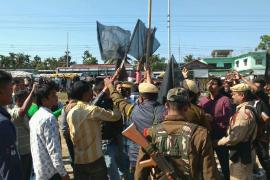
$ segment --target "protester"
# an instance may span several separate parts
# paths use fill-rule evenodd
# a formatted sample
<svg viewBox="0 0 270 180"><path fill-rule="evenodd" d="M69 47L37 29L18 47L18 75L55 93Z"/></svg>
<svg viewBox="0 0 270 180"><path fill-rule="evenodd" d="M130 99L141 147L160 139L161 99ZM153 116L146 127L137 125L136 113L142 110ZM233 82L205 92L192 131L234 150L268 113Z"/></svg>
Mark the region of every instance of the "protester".
<svg viewBox="0 0 270 180"><path fill-rule="evenodd" d="M200 126L188 122L185 117L185 112L188 108L189 104L189 100L188 91L182 88L175 88L170 90L167 95L167 99L166 108L168 113L162 123L154 125L144 133L158 149L158 152L163 154L172 167L177 177L185 179L206 179L208 180L213 179L219 179L219 175L213 153L211 139L206 129ZM135 179L145 179L149 176L151 167L143 168L137 163ZM157 168L156 167L152 174L155 179L168 179L164 173ZM149 156L145 156L145 151L140 151L138 162L146 158L150 158ZM177 143L181 144L182 141L186 144L182 146L178 146ZM166 143L169 141L176 143Z"/></svg>
<svg viewBox="0 0 270 180"><path fill-rule="evenodd" d="M17 142L18 150L20 155L22 168L23 178L25 180L29 180L31 175L32 169L32 160L30 146L30 137L29 120L31 120L27 117L26 113L32 102L32 97L36 89L36 84L34 84L30 94L29 94L27 90L20 90L15 93L15 101L16 103L14 107L10 110L9 111L11 116L11 120L14 124L16 128L17 136Z"/></svg>
<svg viewBox="0 0 270 180"><path fill-rule="evenodd" d="M0 70L0 143L0 178L2 178L5 180L18 180L23 178L22 174L20 161L19 154L16 147L16 139L17 139L15 127L11 121L11 117L10 115L4 107L12 103L12 76L8 73L4 71Z"/></svg>
<svg viewBox="0 0 270 180"><path fill-rule="evenodd" d="M125 153L124 152L123 137L121 133L123 130L123 120L121 116L118 121L114 122L109 122L103 121L101 125L102 125L101 131L102 133L102 148L104 155L106 164L108 171L108 175L110 180L120 180L122 175L122 177L127 180L130 178L129 169L129 162L127 154ZM113 110L113 102L108 94L109 93L106 93L103 98L103 99L99 101L96 105L107 110ZM97 96L103 90L104 86L104 82L102 80L101 82L97 82L97 83L94 88L94 92Z"/></svg>
<svg viewBox="0 0 270 180"><path fill-rule="evenodd" d="M58 98L56 94L55 85L52 81L37 90L36 96L36 100L37 104L40 108L32 117L29 124L30 128L31 155L32 153L34 171L37 179L48 179L52 180L65 179L70 179L64 167L62 156L60 138L57 121L55 117L52 113L51 108L57 105Z"/></svg>
<svg viewBox="0 0 270 180"><path fill-rule="evenodd" d="M257 126L255 117L255 113L248 107L248 101L253 100L251 92L246 84L242 83L231 87L232 93L233 102L238 105L237 108L236 113L232 116L226 136L218 140L217 144L220 146L225 146L223 145L229 146L230 152L230 180L239 179L243 179L247 180L252 179L253 167L255 160L255 151L253 145L255 139L257 135Z"/></svg>
<svg viewBox="0 0 270 180"><path fill-rule="evenodd" d="M104 180L108 179L107 174L107 170L105 161L103 155L101 145L101 121L116 121L120 119L120 113L116 111L109 111L99 107L88 104L92 99L93 95L92 86L88 82L84 81L76 81L72 87L71 92L74 96L74 99L78 101L75 106L69 111L67 116L67 120L70 130L70 134L74 147L75 160L74 161L74 178L80 180L96 179L100 179Z"/></svg>
<svg viewBox="0 0 270 180"><path fill-rule="evenodd" d="M203 108L205 112L212 115L213 119L211 123L211 129L212 129L211 133L212 141L216 141L220 139L226 135L226 131L228 127L230 116L231 118L232 112L232 107L231 102L229 98L221 94L220 91L222 87L222 81L218 78L212 78L209 82L208 84L209 96L203 97L200 99L199 106ZM230 178L229 171L229 157L228 148L224 146L219 146L214 148L214 149L216 153L225 179L227 180Z"/></svg>
<svg viewBox="0 0 270 180"><path fill-rule="evenodd" d="M73 144L71 140L70 134L70 130L67 121L67 115L70 110L76 105L76 100L74 100L75 96L72 94L70 89L67 89L67 96L68 100L62 110L61 114L58 119L59 121L59 127L62 132L64 138L66 142L68 149L71 160L71 164L73 167L74 163L74 149Z"/></svg>

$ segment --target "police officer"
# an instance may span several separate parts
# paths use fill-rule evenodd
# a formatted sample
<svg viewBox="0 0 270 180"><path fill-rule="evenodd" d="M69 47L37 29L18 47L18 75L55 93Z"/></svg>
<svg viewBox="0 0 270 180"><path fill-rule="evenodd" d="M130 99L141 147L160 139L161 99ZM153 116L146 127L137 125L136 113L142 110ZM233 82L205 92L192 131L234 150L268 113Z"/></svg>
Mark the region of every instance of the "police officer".
<svg viewBox="0 0 270 180"><path fill-rule="evenodd" d="M214 157L214 155L211 140L206 128L192 123L188 122L185 116L185 112L188 108L189 104L189 100L188 91L183 88L176 88L169 90L167 96L166 109L169 111L162 123L153 126L147 130L144 131L144 135L148 137L154 145L158 148L158 152L164 155L165 157L174 168L174 170L178 176L184 179L201 179L203 178L208 180L215 179L219 179L219 175ZM150 167L142 167L137 163L135 179L147 179L149 173ZM167 176L160 172L158 168L155 168L154 179L168 179ZM138 162L149 157L145 156L144 151L140 151Z"/></svg>
<svg viewBox="0 0 270 180"><path fill-rule="evenodd" d="M210 114L205 113L203 109L197 105L198 101L198 97L200 96L200 92L198 87L197 86L195 81L189 79L185 79L183 82L183 87L188 91L190 104L186 112L185 111L185 116L187 119L187 121L192 123L200 125L204 127L208 130L210 131L211 129L210 120L211 122L212 118Z"/></svg>
<svg viewBox="0 0 270 180"><path fill-rule="evenodd" d="M104 79L105 86L109 89L111 97L114 103L119 109L126 117L128 119L135 124L138 130L142 133L145 128L149 128L155 122L159 122L162 118L165 111L164 106L160 104L156 101L158 96L158 88L154 85L150 83L141 83L139 86L139 91L140 95L139 100L139 104L134 105L126 101L119 93L112 84L109 78ZM140 146L132 142L129 147L129 155L131 172L134 173L135 168L138 154Z"/></svg>
<svg viewBox="0 0 270 180"><path fill-rule="evenodd" d="M220 145L227 145L230 150L230 180L237 179L246 179L244 180L252 179L253 167L255 160L255 151L252 145L256 137L257 133L257 126L255 117L255 113L248 107L248 102L252 96L252 94L247 84L242 83L231 87L232 95L233 102L237 105L236 109L236 113L231 117L228 130L227 132L227 136L219 140L217 144Z"/></svg>

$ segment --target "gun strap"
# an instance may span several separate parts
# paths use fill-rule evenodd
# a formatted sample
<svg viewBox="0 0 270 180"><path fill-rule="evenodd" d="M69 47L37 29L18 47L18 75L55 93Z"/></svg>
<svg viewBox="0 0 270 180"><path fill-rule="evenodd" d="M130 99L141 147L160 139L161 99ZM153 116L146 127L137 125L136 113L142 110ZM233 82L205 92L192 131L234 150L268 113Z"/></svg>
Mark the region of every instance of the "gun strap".
<svg viewBox="0 0 270 180"><path fill-rule="evenodd" d="M155 152L155 147L151 144L145 148L144 149L146 153L150 155L154 152Z"/></svg>

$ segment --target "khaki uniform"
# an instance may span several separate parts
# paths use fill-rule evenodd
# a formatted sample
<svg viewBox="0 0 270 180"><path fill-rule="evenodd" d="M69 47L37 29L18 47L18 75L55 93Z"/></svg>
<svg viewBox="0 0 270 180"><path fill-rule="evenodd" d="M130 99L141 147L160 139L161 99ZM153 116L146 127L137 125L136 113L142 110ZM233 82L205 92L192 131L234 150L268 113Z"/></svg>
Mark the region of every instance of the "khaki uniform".
<svg viewBox="0 0 270 180"><path fill-rule="evenodd" d="M199 125L203 126L204 127L209 131L211 130L210 120L207 118L205 113L203 109L193 104L191 104L185 113L185 119L189 122Z"/></svg>
<svg viewBox="0 0 270 180"><path fill-rule="evenodd" d="M249 103L245 102L237 106L237 110L235 114L231 117L230 122L229 128L227 132L228 136L224 137L218 141L218 145L224 145L233 146L243 142L252 141L249 143L253 144L251 143L255 140L257 133L257 127L256 120L251 111L250 110L245 108L245 106ZM247 180L252 179L253 165L255 161L255 151L252 147L251 154L251 156L252 162L248 164L244 164L240 161L235 163L231 161L230 162L230 178L231 180L238 179L243 179Z"/></svg>
<svg viewBox="0 0 270 180"><path fill-rule="evenodd" d="M211 139L206 129L200 126L198 126L194 132L191 138L190 145L189 159L191 175L190 179L199 180L197 179L202 179L202 174L204 179L210 180L215 179L220 179L219 173L217 167L214 156L213 151ZM169 135L177 130L182 129L183 125L182 125L181 121L185 121L183 116L166 116L164 121L161 123ZM150 158L142 151L140 151L138 158L135 175L135 180L141 180L146 179L149 175L149 168L142 168L138 166L138 162ZM179 162L173 162L180 165L181 161Z"/></svg>

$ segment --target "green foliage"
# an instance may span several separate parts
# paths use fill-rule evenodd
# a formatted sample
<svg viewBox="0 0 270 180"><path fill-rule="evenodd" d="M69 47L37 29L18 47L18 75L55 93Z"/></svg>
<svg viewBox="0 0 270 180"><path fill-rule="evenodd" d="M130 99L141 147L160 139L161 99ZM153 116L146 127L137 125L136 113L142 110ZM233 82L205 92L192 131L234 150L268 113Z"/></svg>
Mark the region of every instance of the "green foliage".
<svg viewBox="0 0 270 180"><path fill-rule="evenodd" d="M82 56L83 60L83 64L98 64L98 62L97 58L92 55L87 49L85 52L84 50L84 55Z"/></svg>
<svg viewBox="0 0 270 180"><path fill-rule="evenodd" d="M53 57L47 58L46 59L42 61L42 59L37 55L32 59L30 59L31 56L26 54L20 53L12 53L12 52L8 54L10 55L4 56L5 55L0 55L0 68L13 69L23 69L21 68L27 69L27 68L39 70L46 69L54 70L58 67L62 66L66 66L66 55L63 56L58 59ZM71 61L71 56L68 57L69 65L75 64L76 63Z"/></svg>
<svg viewBox="0 0 270 180"><path fill-rule="evenodd" d="M191 54L184 57L184 62L187 63L192 62L194 59L193 55Z"/></svg>
<svg viewBox="0 0 270 180"><path fill-rule="evenodd" d="M166 59L167 58L162 57L161 58L159 54L154 55L156 54L152 55L153 56L149 57L149 63L151 67L152 71L164 71L166 68L167 64L165 63Z"/></svg>
<svg viewBox="0 0 270 180"><path fill-rule="evenodd" d="M261 40L259 44L255 50L265 50L270 51L270 36L268 35L262 35L260 38Z"/></svg>

